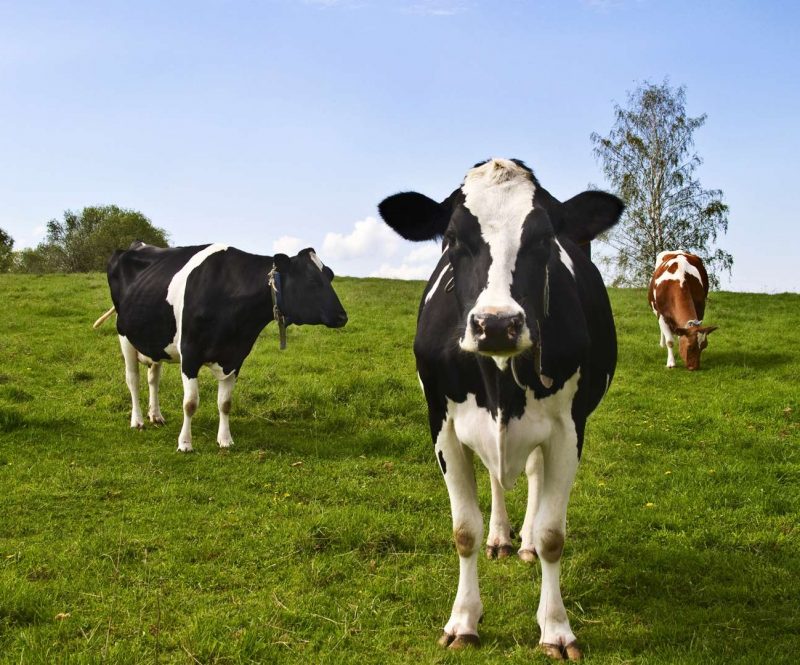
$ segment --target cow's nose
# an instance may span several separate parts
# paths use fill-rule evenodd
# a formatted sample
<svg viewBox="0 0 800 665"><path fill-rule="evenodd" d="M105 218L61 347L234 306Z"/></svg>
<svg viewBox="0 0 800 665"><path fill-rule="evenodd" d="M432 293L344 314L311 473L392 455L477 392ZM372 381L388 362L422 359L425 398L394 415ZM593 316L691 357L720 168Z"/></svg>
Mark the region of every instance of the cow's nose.
<svg viewBox="0 0 800 665"><path fill-rule="evenodd" d="M524 325L524 315L520 313L503 314L493 313L475 313L470 318L471 332L478 341L480 349L485 351L498 350L510 350L516 346Z"/></svg>

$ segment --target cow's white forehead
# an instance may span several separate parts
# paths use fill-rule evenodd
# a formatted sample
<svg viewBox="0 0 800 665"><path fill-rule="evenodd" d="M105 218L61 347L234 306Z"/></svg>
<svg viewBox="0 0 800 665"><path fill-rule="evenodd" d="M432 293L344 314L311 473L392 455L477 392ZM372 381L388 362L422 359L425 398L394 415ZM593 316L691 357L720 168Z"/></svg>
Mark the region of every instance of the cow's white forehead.
<svg viewBox="0 0 800 665"><path fill-rule="evenodd" d="M476 308L487 306L517 310L521 307L511 299L511 286L516 259L520 249L524 221L532 210L535 186L529 172L512 161L503 159L493 159L488 162L472 169L467 173L462 189L465 198L464 205L478 220L482 237L488 245L492 260L489 267L486 286L476 302Z"/></svg>

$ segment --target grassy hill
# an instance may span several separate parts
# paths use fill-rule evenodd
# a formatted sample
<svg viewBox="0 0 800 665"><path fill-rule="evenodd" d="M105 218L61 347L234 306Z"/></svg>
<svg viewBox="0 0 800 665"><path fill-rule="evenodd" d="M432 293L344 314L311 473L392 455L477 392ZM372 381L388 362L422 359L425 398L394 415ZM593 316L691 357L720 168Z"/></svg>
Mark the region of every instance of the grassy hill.
<svg viewBox="0 0 800 665"><path fill-rule="evenodd" d="M129 430L130 405L113 320L96 332L90 325L110 304L104 274L67 276L0 276L0 663L290 663L547 662L536 650L539 570L515 559L479 562L484 609L481 651L453 655L435 646L455 593L458 564L451 540L448 495L433 456L411 350L420 283L340 278L334 283L351 318L346 329L290 328L288 350L279 353L276 328L269 325L247 362L237 387L231 421L235 447L221 453L216 446L215 381L202 373L200 409L193 423L195 455L175 453L181 415L179 369L167 366L161 391L166 427ZM589 663L796 663L800 634L800 296L717 293L709 304L706 321L720 326L703 357L703 371L667 370L656 323L642 290L611 291L619 335L620 363L609 394L589 423L584 457L572 495L562 577L563 598ZM513 524L520 525L525 507L523 480L507 499ZM482 507L488 520L489 478L479 473Z"/></svg>

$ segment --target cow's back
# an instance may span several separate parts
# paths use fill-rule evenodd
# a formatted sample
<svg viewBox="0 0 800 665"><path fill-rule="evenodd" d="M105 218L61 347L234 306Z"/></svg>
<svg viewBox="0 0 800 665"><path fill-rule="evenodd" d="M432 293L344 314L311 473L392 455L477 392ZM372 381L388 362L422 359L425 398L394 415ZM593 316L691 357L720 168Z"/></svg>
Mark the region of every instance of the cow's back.
<svg viewBox="0 0 800 665"><path fill-rule="evenodd" d="M135 242L131 249L115 252L108 264L108 279L112 300L117 312L117 331L131 342L139 352L155 360L161 360L171 358L164 349L175 340L176 326L173 308L167 301L167 292L172 278L195 254L208 245L173 248L159 248Z"/></svg>
<svg viewBox="0 0 800 665"><path fill-rule="evenodd" d="M705 306L709 285L707 272L700 257L685 251L678 250L661 252L656 261L656 266L648 287L648 300L653 311L658 316L662 316L672 328L684 326L689 320L702 320L704 316Z"/></svg>

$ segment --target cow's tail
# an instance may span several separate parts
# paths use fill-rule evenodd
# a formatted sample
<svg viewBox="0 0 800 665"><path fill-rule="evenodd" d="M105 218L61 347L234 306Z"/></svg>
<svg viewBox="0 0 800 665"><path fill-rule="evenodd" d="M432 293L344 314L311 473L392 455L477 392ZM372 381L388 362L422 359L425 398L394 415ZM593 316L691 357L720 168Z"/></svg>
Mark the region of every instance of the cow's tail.
<svg viewBox="0 0 800 665"><path fill-rule="evenodd" d="M112 316L116 311L114 305L110 309L101 316L94 322L93 327L95 329L99 328L102 324Z"/></svg>

